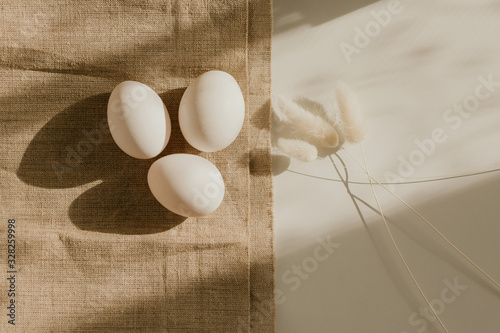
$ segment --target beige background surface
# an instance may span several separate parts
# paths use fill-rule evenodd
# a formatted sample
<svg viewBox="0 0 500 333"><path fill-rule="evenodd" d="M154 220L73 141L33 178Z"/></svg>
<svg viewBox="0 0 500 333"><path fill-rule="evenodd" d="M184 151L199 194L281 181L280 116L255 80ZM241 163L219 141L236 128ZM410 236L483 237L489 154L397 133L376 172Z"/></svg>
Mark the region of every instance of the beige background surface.
<svg viewBox="0 0 500 333"><path fill-rule="evenodd" d="M389 1L328 1L274 0L273 95L306 96L330 108L334 101L333 84L340 79L349 84L357 93L369 126L368 136L363 145L371 174L380 181L386 181L385 172L398 173L399 157L407 158L418 148L414 141L428 139L435 128L443 128L447 137L405 181L424 181L424 183L393 186L393 190L432 222L444 234L496 280L500 280L499 252L500 223L499 214L500 177L498 172L434 182L426 181L437 177L499 169L500 117L500 91L499 87L455 129L456 122L446 122L442 117L448 109L474 95L481 76L500 83L500 47L499 2L491 0L471 1L400 1L402 10L391 18L348 63L340 48L341 43L355 44L356 27L363 29L376 19L371 12L387 10ZM277 288L283 292L277 310L277 332L297 332L402 333L443 332L439 325L419 313L425 305L394 251L380 217L362 201L357 201L366 224L362 220L331 162L325 158L309 164L292 162L288 170L310 175L305 176L286 171L275 177ZM397 242L425 293L435 306L449 331L455 333L495 333L500 331L500 291L470 266L397 200L380 188L375 187ZM329 237L339 245L326 261L318 263L316 270L311 262L320 239ZM347 165L350 181L366 183L368 178L346 152L340 151L339 155ZM440 308L441 293L451 297L444 280L455 280L466 287L454 301ZM350 184L351 192L373 207L377 206L368 184ZM304 263L311 272L296 285L294 266L302 267ZM359 146L345 146L360 162L362 158ZM340 160L333 158L341 173L345 177ZM309 177L317 176L336 181Z"/></svg>

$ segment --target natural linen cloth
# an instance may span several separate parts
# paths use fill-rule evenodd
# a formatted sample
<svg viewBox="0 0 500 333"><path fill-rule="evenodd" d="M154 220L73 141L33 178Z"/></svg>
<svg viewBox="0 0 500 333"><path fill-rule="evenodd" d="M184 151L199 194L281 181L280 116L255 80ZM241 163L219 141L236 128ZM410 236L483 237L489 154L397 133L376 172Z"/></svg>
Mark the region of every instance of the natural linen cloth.
<svg viewBox="0 0 500 333"><path fill-rule="evenodd" d="M269 140L271 0L208 0L82 1L0 0L0 61L1 229L2 277L1 281L2 331L47 332L274 332L272 189ZM174 153L193 153L205 157L218 167L224 177L226 188L224 201L215 213L203 218L182 218L163 208L150 193L146 179L148 169L154 160L136 160L119 150L106 128L106 106L110 91L122 80L136 80L148 85L161 95L169 111L173 126L171 139L162 156ZM214 153L200 153L186 143L180 132L177 120L178 105L184 89L196 76L213 69L227 71L237 79L246 99L246 119L240 135L227 149ZM15 297L8 296L7 237L8 219L15 219ZM7 308L11 298L15 300L15 327L8 323Z"/></svg>

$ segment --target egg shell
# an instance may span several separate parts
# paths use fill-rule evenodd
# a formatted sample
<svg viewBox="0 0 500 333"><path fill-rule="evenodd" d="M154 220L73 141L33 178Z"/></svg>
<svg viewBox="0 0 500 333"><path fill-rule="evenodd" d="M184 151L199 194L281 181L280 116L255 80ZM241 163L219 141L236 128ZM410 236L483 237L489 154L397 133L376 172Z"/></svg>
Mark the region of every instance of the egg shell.
<svg viewBox="0 0 500 333"><path fill-rule="evenodd" d="M188 154L173 154L161 158L154 162L149 169L147 178L150 189L155 198L167 209L179 215L190 217L198 217L207 215L215 211L219 206L224 198L225 188L224 182L221 174L214 164L200 156Z"/></svg>
<svg viewBox="0 0 500 333"><path fill-rule="evenodd" d="M124 81L117 85L113 90L109 99L107 111L108 122L112 136L117 145L126 153L131 156L140 159L148 159L156 156L164 150L169 140L171 132L171 121L166 107L160 97L149 87L142 83L134 81Z"/></svg>
<svg viewBox="0 0 500 333"><path fill-rule="evenodd" d="M182 97L179 107L179 120L180 128L187 142L195 148L201 151L208 152L213 152L218 151L227 147L235 140L242 128L245 116L245 103L243 95L237 81L228 73L221 71L208 71L195 79L187 88Z"/></svg>

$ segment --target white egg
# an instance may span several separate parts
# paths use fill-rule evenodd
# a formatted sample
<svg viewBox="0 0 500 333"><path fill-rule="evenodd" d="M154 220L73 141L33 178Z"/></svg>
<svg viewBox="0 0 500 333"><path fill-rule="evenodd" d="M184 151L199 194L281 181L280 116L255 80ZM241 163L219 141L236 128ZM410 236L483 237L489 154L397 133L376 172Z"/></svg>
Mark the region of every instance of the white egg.
<svg viewBox="0 0 500 333"><path fill-rule="evenodd" d="M159 96L148 86L139 82L133 81L124 81L117 85L113 90L109 99L107 111L108 122L112 136L117 145L126 153L134 158L145 159L155 157L163 151L169 140L171 132L171 122L167 109Z"/></svg>
<svg viewBox="0 0 500 333"><path fill-rule="evenodd" d="M198 150L206 152L214 152L226 148L235 140L242 128L245 115L245 104L243 95L237 81L228 73L221 71L210 71L201 75L190 84L184 93L181 100L179 108L179 122L181 131L188 143Z"/></svg>
<svg viewBox="0 0 500 333"><path fill-rule="evenodd" d="M154 162L151 166L148 173L148 183L152 193L157 200L165 207L176 214L188 217L196 217L208 215L216 210L222 202L225 191L225 187L223 179L217 167L207 160L197 155L185 154L173 154L161 158Z"/></svg>

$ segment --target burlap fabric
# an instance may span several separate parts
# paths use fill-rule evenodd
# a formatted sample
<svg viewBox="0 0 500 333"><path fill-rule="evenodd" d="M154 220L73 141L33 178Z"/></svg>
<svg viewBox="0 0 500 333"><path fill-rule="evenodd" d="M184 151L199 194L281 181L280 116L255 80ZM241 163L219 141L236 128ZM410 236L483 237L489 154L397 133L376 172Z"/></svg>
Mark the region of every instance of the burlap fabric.
<svg viewBox="0 0 500 333"><path fill-rule="evenodd" d="M1 297L2 310L1 331L40 332L274 332L272 189L269 143L271 0L126 1L80 1L0 0L0 58L1 236L0 245L2 262ZM106 106L110 91L122 80L135 80L147 84L160 94L170 113L173 125L171 141L161 156L180 152L198 154L212 161L222 173L227 188L224 202L214 214L203 218L183 218L171 213L158 204L148 189L146 175L153 160L136 160L119 151L106 128ZM246 97L247 113L243 130L231 146L217 153L201 153L190 147L181 136L177 121L177 109L183 91L195 77L212 68L227 71L236 78ZM15 221L15 273L8 273L8 218ZM15 299L15 326L8 323L9 304ZM15 275L15 296L8 296L12 283L11 275Z"/></svg>

